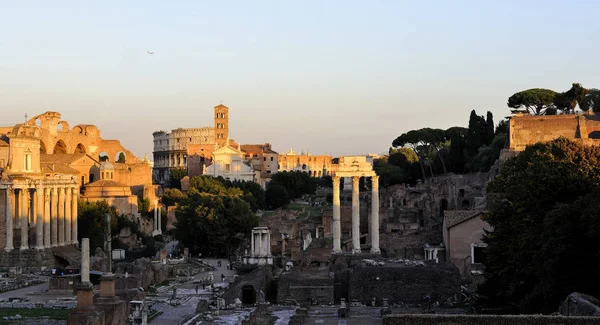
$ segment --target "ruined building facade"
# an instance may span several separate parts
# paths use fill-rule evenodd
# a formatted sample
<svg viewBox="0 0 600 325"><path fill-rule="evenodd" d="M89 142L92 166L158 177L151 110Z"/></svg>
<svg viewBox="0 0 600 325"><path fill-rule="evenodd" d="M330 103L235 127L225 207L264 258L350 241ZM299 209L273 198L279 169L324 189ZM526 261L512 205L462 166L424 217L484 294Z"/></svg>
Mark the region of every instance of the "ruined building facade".
<svg viewBox="0 0 600 325"><path fill-rule="evenodd" d="M126 163L114 163L120 167L111 170L111 177L131 192L135 192L146 198L154 198L154 190L151 183L151 172L149 164L136 158L131 152L121 146L119 141L101 139L99 130L94 125L78 125L70 129L67 121L62 121L60 113L54 112L46 112L14 126L0 127L0 252L0 266L15 266L32 267L47 266L53 263L52 250L59 247L66 247L78 244L77 223L78 199L85 199L86 188L100 181L101 168L97 157L103 154L109 158L125 155ZM111 195L107 194L97 199L111 199Z"/></svg>

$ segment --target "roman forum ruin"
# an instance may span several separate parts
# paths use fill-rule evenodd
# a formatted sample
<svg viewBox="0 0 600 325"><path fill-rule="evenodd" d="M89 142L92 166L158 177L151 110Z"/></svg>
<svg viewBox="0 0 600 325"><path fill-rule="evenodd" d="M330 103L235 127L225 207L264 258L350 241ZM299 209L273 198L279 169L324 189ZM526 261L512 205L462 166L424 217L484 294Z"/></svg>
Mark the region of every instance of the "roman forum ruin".
<svg viewBox="0 0 600 325"><path fill-rule="evenodd" d="M353 254L361 253L360 242L360 213L359 190L359 182L361 177L370 177L372 182L372 207L370 219L371 223L371 253L380 254L379 241L379 190L378 177L373 170L371 164L367 160L365 156L347 156L339 158L339 165L332 178L333 182L333 253L338 254L342 253L341 244L341 223L340 200L340 177L351 177L352 181L352 251Z"/></svg>

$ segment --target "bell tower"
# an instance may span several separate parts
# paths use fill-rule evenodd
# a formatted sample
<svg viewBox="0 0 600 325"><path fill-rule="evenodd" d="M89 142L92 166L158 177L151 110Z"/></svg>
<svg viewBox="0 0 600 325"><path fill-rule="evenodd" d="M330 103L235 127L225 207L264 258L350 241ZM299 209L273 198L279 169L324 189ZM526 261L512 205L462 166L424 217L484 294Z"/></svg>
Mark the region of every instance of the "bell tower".
<svg viewBox="0 0 600 325"><path fill-rule="evenodd" d="M215 143L217 143L219 147L225 146L229 137L229 128L228 124L229 118L228 114L229 108L221 104L214 107L214 123L215 139Z"/></svg>

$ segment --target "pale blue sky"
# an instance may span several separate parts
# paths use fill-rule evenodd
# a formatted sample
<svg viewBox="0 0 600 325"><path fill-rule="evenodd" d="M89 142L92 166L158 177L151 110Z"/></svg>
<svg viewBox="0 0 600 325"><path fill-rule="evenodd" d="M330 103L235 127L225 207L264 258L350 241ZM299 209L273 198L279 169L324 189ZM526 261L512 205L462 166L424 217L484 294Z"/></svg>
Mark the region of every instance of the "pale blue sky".
<svg viewBox="0 0 600 325"><path fill-rule="evenodd" d="M589 87L600 87L599 54L600 26L598 1L180 1L0 1L0 125L20 122L25 111L31 116L50 110L59 111L70 124L97 124L104 138L119 140L139 157L152 152L152 131L163 129L212 126L212 107L222 102L230 108L230 136L241 143L272 143L275 151L306 148L313 154L342 155L386 151L395 137L413 128L466 126L472 108L482 115L489 109L497 121L509 113L505 100L515 91L537 87L566 91L574 81Z"/></svg>

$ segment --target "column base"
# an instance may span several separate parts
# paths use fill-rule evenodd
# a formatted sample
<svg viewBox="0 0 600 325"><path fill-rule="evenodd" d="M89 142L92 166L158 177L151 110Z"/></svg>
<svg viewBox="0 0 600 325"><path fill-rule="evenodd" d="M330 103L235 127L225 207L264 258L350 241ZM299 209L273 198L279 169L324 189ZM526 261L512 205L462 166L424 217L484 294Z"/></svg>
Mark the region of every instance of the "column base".
<svg viewBox="0 0 600 325"><path fill-rule="evenodd" d="M352 249L352 254L358 254L362 253L361 249Z"/></svg>
<svg viewBox="0 0 600 325"><path fill-rule="evenodd" d="M20 251L28 250L30 248L27 246L21 246L20 249Z"/></svg>
<svg viewBox="0 0 600 325"><path fill-rule="evenodd" d="M12 246L8 247L6 247L3 249L7 252L9 252L13 250L15 248Z"/></svg>
<svg viewBox="0 0 600 325"><path fill-rule="evenodd" d="M42 246L36 246L35 249L38 250L43 250L46 249Z"/></svg>
<svg viewBox="0 0 600 325"><path fill-rule="evenodd" d="M374 250L373 247L370 251L370 253L375 254L380 254L381 252L379 248L375 248Z"/></svg>
<svg viewBox="0 0 600 325"><path fill-rule="evenodd" d="M332 254L342 254L342 250L336 250L335 248L332 252Z"/></svg>

